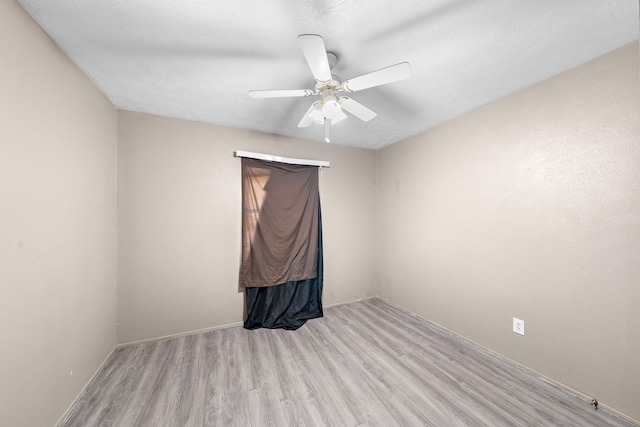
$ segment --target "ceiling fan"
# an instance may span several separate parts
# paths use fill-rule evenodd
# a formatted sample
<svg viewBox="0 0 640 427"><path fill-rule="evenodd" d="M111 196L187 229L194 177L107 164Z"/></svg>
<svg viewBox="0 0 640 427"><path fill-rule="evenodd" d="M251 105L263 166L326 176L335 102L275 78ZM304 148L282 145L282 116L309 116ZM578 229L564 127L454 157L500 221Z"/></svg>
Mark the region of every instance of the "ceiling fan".
<svg viewBox="0 0 640 427"><path fill-rule="evenodd" d="M303 34L298 36L299 44L314 77L316 81L314 90L308 89L276 90L249 90L249 95L254 98L305 97L319 94L322 98L312 104L298 124L298 127L307 127L314 123L325 124L325 141L329 143L329 132L330 124L339 122L347 117L344 110L366 122L376 117L376 113L358 102L346 96L337 96L339 92L353 92L390 83L408 78L412 72L409 62L403 62L354 78L341 82L331 74L331 70L337 61L337 57L333 52L327 52L322 36L312 34Z"/></svg>

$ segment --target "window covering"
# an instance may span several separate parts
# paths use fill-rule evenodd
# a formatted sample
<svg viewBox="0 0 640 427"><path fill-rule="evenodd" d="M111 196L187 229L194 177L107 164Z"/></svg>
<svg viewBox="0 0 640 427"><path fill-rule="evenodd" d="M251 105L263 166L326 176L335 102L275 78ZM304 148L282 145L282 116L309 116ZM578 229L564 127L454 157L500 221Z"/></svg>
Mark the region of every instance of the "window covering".
<svg viewBox="0 0 640 427"><path fill-rule="evenodd" d="M295 165L271 162L242 157L242 257L240 273L240 287L265 287L315 278L318 274L318 239L319 209L318 170L316 166Z"/></svg>

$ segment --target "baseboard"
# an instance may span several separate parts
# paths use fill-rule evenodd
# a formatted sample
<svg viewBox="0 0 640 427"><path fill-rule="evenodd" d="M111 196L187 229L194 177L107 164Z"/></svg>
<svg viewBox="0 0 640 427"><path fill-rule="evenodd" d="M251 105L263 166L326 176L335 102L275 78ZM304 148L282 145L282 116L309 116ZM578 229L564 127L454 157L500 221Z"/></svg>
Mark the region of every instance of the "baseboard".
<svg viewBox="0 0 640 427"><path fill-rule="evenodd" d="M149 343L167 340L196 334L203 333L215 330L225 329L244 325L243 322L234 322L232 323L216 326L194 330L179 333L160 336L141 340L137 340L123 343L118 343L115 348L121 348L134 345Z"/></svg>
<svg viewBox="0 0 640 427"><path fill-rule="evenodd" d="M490 354L495 357L508 362L523 370L527 371L557 387L566 390L581 399L590 404L592 398L564 384L537 371L499 353L472 340L440 324L390 301L379 296L375 298L409 315L438 327L455 336L471 346L480 349L485 352ZM598 410L603 410L615 417L640 425L640 421L622 413L600 402L598 404Z"/></svg>
<svg viewBox="0 0 640 427"><path fill-rule="evenodd" d="M326 305L327 304L323 304L323 309L328 309L334 307L350 304L358 302L365 301L373 299L378 299L380 298L376 296L372 296L370 297L360 298L352 300L345 301Z"/></svg>
<svg viewBox="0 0 640 427"><path fill-rule="evenodd" d="M216 326L195 330L187 331L179 333L160 336L141 340L137 340L123 343L118 343L115 348L120 348L135 345L155 342L187 336L217 330L225 329L235 327L242 326L244 322L236 322L232 323ZM378 297L371 297L363 298L325 305L323 303L323 309L327 309L329 308L377 298Z"/></svg>
<svg viewBox="0 0 640 427"><path fill-rule="evenodd" d="M117 348L117 344L109 353L107 356L99 366L94 372L90 378L81 389L79 393L75 397L66 409L58 420L55 425L56 426L60 425L64 420L73 406L84 392L97 375L103 368L107 362L112 356Z"/></svg>

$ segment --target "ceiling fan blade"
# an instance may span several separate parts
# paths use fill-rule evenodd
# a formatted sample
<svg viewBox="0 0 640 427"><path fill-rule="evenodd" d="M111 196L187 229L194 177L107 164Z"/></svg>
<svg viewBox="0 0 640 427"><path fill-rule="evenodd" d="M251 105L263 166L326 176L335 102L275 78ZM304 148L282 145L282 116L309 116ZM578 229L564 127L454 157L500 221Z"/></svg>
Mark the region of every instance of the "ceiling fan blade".
<svg viewBox="0 0 640 427"><path fill-rule="evenodd" d="M377 86L394 82L408 78L411 74L411 68L409 62L403 62L357 77L346 81L342 83L342 89L348 92L353 92Z"/></svg>
<svg viewBox="0 0 640 427"><path fill-rule="evenodd" d="M313 120L309 117L313 110L315 109L318 102L314 102L306 112L301 120L298 124L297 127L301 128L305 127L309 127L313 122Z"/></svg>
<svg viewBox="0 0 640 427"><path fill-rule="evenodd" d="M327 82L332 80L331 73L324 42L321 36L313 34L305 34L297 36L302 51L305 57L315 79L322 82Z"/></svg>
<svg viewBox="0 0 640 427"><path fill-rule="evenodd" d="M313 95L313 91L306 89L301 89L299 90L253 90L249 91L249 96L253 98L268 98L291 97L301 97Z"/></svg>
<svg viewBox="0 0 640 427"><path fill-rule="evenodd" d="M339 103L342 108L343 109L352 114L361 120L367 122L376 117L378 114L358 102L350 98L346 97L340 97Z"/></svg>

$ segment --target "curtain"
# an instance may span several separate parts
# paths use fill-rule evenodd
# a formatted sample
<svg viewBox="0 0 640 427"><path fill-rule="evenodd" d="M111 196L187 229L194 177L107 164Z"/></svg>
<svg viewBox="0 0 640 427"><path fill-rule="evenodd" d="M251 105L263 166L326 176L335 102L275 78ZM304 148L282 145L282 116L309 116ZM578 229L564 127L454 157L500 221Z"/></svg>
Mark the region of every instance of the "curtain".
<svg viewBox="0 0 640 427"><path fill-rule="evenodd" d="M318 185L318 167L312 166L292 165L242 158L242 260L240 272L240 285L245 288L245 297L247 316L244 327L248 329L271 328L297 329L309 319L323 316L321 301L323 270L321 215Z"/></svg>

